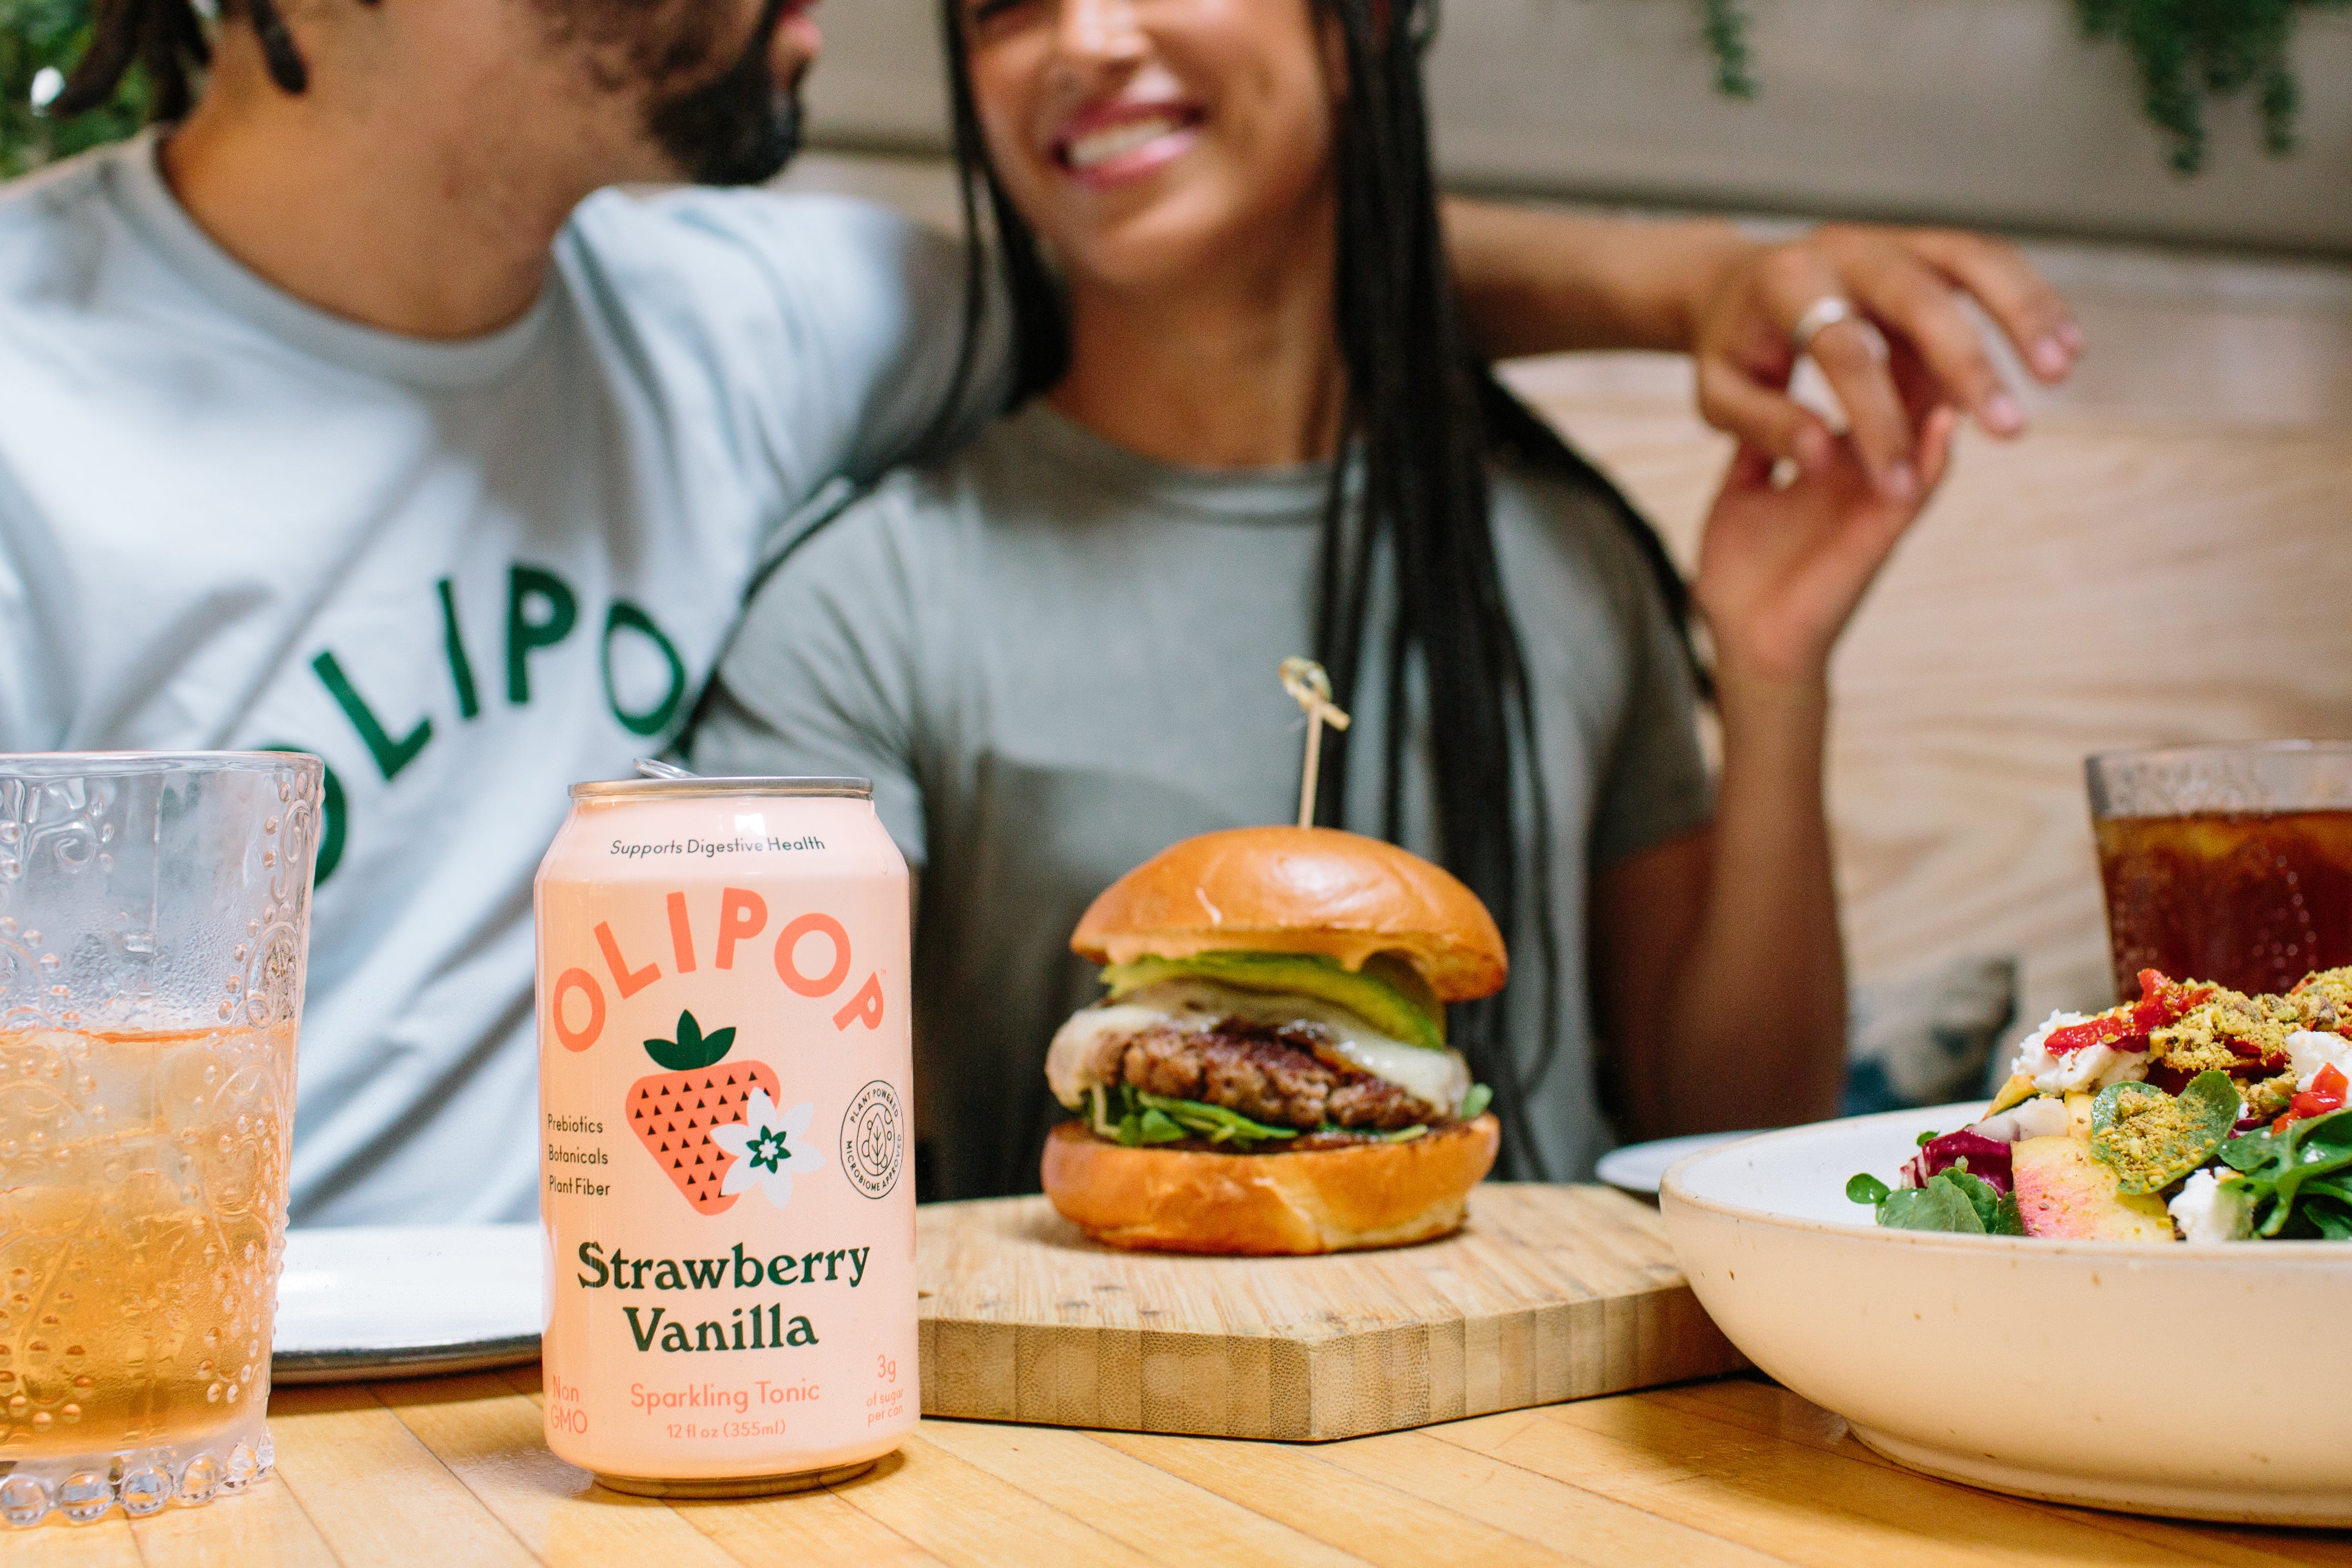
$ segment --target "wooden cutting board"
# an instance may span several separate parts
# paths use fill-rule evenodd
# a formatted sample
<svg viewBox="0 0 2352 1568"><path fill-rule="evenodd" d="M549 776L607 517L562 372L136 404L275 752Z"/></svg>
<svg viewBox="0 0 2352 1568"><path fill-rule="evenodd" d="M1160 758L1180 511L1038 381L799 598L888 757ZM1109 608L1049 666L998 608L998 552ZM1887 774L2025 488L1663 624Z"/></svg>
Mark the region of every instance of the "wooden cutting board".
<svg viewBox="0 0 2352 1568"><path fill-rule="evenodd" d="M1212 1259L1121 1251L1089 1243L1040 1197L922 1207L918 1220L922 1408L932 1416L1248 1438L1335 1439L1723 1373L1746 1364L1701 1310L1680 1274L1655 1210L1606 1187L1488 1184L1474 1195L1469 1225L1451 1238L1395 1250L1281 1259Z"/></svg>

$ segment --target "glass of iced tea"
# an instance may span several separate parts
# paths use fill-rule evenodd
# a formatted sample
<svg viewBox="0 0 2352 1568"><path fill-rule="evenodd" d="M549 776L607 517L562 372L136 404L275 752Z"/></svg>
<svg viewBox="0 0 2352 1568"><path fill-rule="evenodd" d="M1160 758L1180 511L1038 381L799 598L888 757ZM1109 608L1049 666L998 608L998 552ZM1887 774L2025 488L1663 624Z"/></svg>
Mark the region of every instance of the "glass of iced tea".
<svg viewBox="0 0 2352 1568"><path fill-rule="evenodd" d="M2285 991L2310 971L2352 964L2352 744L2294 741L2238 747L2195 747L2101 754L2087 759L2088 781L2119 997L2138 997L2137 971L2151 967L2177 978L2207 979L2249 993Z"/></svg>
<svg viewBox="0 0 2352 1568"><path fill-rule="evenodd" d="M118 1504L134 1515L241 1490L268 1472L273 1455L265 1427L276 1288L282 1253L296 1063L322 770L315 757L274 754L58 754L0 756L0 1516L15 1526L96 1520Z"/></svg>

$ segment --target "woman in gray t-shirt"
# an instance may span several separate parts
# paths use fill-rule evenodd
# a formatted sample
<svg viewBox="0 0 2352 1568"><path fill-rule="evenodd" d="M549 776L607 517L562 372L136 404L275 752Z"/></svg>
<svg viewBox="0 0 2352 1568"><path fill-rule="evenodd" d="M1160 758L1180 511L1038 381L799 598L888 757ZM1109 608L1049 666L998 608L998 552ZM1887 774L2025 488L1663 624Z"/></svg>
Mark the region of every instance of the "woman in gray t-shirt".
<svg viewBox="0 0 2352 1568"><path fill-rule="evenodd" d="M960 152L992 201L1030 402L954 460L898 476L806 531L756 598L695 746L702 770L864 774L921 881L917 941L918 1123L929 1197L1031 1190L1053 1105L1041 1070L1054 1028L1097 990L1066 941L1086 903L1119 873L1181 836L1291 816L1298 785L1297 712L1274 674L1286 654L1319 656L1359 720L1325 768L1318 820L1388 837L1447 863L1486 900L1514 946L1514 977L1499 1005L1455 1012L1454 1034L1504 1117L1506 1175L1580 1176L1612 1139L1797 1120L1832 1109L1842 1065L1845 991L1821 789L1829 649L1944 466L1951 414L1914 412L1918 465L1891 498L1842 442L1780 485L1768 457L1742 449L1709 517L1692 596L1623 500L1504 392L1462 338L1443 264L1418 65L1427 0L951 0ZM1716 801L1693 733L1696 681L1681 623L1691 596L1710 627L1725 747Z"/></svg>

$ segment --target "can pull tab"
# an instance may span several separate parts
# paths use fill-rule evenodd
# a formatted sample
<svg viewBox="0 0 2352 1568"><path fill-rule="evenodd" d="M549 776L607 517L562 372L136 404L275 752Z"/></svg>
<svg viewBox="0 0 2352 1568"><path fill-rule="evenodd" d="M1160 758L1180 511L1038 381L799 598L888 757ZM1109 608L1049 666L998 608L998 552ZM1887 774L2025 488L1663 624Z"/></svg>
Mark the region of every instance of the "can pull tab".
<svg viewBox="0 0 2352 1568"><path fill-rule="evenodd" d="M638 774L645 778L664 780L685 780L699 777L688 770L655 758L637 758L635 765Z"/></svg>

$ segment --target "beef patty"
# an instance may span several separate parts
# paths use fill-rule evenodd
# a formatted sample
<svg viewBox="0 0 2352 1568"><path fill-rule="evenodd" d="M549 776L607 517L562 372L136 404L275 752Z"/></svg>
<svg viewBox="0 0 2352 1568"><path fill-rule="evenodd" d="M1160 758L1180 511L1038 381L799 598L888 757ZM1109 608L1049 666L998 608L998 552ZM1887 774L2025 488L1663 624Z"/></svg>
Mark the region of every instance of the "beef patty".
<svg viewBox="0 0 2352 1568"><path fill-rule="evenodd" d="M1221 1106L1264 1123L1309 1130L1327 1124L1369 1131L1393 1131L1433 1119L1420 1101L1396 1083L1318 1053L1327 1044L1312 1028L1264 1025L1229 1017L1204 1030L1151 1027L1129 1040L1120 1057L1120 1080L1140 1092Z"/></svg>

